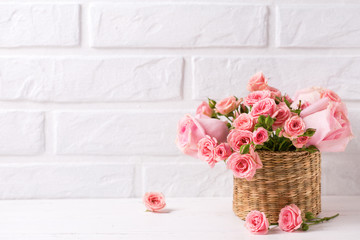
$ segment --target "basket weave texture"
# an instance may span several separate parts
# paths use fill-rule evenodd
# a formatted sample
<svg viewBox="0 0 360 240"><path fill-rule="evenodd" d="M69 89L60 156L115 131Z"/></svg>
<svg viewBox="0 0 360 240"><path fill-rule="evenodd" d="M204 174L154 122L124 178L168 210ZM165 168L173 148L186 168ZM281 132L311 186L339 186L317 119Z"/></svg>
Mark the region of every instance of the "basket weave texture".
<svg viewBox="0 0 360 240"><path fill-rule="evenodd" d="M265 213L270 223L277 223L280 210L286 205L293 203L297 205L302 211L303 217L306 212L311 212L315 215L319 214L321 210L321 156L319 152L311 153L302 151L300 152L283 152L257 151L263 163L263 168L257 170L255 175L252 180L248 181L246 179L234 178L233 201L233 210L236 215L245 220L247 214L252 210L258 210Z"/></svg>

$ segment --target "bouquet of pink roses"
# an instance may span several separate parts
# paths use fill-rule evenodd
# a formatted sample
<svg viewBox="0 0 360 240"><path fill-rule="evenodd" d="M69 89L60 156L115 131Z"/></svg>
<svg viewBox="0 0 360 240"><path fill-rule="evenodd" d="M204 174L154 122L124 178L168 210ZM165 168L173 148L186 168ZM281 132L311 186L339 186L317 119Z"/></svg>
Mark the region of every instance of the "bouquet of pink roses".
<svg viewBox="0 0 360 240"><path fill-rule="evenodd" d="M196 111L196 116L186 115L178 124L177 146L186 154L204 160L212 167L220 161L224 161L228 168L232 170L235 177L251 180L257 169L262 167L262 163L257 153L258 150L279 151L310 151L335 152L344 151L352 136L352 132L345 105L337 94L330 90L321 88L313 88L301 90L296 93L293 99L282 93L277 89L268 85L267 80L261 72L250 78L247 88L250 92L247 97L241 98L231 96L218 102L211 99L206 102L202 102Z"/></svg>
<svg viewBox="0 0 360 240"><path fill-rule="evenodd" d="M254 184L245 184L253 178L258 168L268 169L272 169L269 162L264 162L264 167L258 152L263 151L272 152L281 151L288 155L293 151L306 151L319 157L316 151L327 152L335 152L344 151L348 143L353 136L345 105L337 94L330 90L316 87L297 91L293 99L267 84L267 80L262 73L257 73L250 79L247 87L250 92L246 97L242 98L231 96L218 102L212 99L202 103L196 110L196 116L186 115L178 124L177 146L186 154L201 159L208 163L210 167L221 161L225 162L228 168L232 170L235 178L243 178L245 182L234 181L234 189L241 189L237 184L246 185L246 190L252 186L251 193L247 192L255 203L250 206L250 201L240 202L240 206L248 212L245 225L253 234L267 234L270 225L265 213L251 208L260 206L268 212L273 222L279 203L275 203L271 210L258 202L267 198L267 192L258 191L257 186L270 185L277 179L275 177L267 183L257 183L267 178L260 174L260 178L254 180ZM294 203L279 208L278 226L283 230L289 232L299 229L306 231L310 226L335 218L338 214L331 217L317 218L312 212L306 212L305 218L302 218L302 212ZM304 209L315 209L318 214L320 210L320 189L320 184L318 180L314 187L314 198L317 205L313 207L300 201L298 196L293 198L289 192L285 199L300 203ZM309 175L310 176L319 176L319 171ZM305 178L299 181L313 181ZM278 175L270 172L269 176ZM320 168L320 157L317 163ZM234 206L236 198L234 190ZM257 198L257 194L261 194L261 198ZM292 167L291 162L286 162ZM279 176L283 173L280 169ZM287 176L289 180L293 176ZM243 214L245 210L239 210ZM291 187L289 182L287 187ZM280 190L279 194L284 194Z"/></svg>

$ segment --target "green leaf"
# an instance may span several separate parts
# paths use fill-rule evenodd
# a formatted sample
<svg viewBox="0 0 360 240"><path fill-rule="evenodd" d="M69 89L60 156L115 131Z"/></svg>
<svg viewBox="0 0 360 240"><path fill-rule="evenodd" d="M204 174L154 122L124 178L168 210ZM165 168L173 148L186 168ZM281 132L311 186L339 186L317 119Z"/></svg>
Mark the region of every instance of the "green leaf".
<svg viewBox="0 0 360 240"><path fill-rule="evenodd" d="M316 130L317 129L309 128L308 128L304 134L301 136L306 136L311 137L315 134Z"/></svg>
<svg viewBox="0 0 360 240"><path fill-rule="evenodd" d="M257 123L256 125L255 123L254 130L255 130L259 128L259 127L263 127L263 125L259 123Z"/></svg>
<svg viewBox="0 0 360 240"><path fill-rule="evenodd" d="M319 151L314 145L312 145L308 147L303 150L310 152L311 153L313 153Z"/></svg>
<svg viewBox="0 0 360 240"><path fill-rule="evenodd" d="M266 129L270 130L271 129L274 122L274 119L269 116L267 117L266 117L265 121Z"/></svg>
<svg viewBox="0 0 360 240"><path fill-rule="evenodd" d="M307 231L309 229L309 225L305 223L302 223L301 228L303 231Z"/></svg>
<svg viewBox="0 0 360 240"><path fill-rule="evenodd" d="M250 145L251 144L246 144L245 146L245 144L241 146L239 150L241 154L245 154L249 153Z"/></svg>
<svg viewBox="0 0 360 240"><path fill-rule="evenodd" d="M289 108L290 108L290 104L291 105L288 100L284 97L284 99L283 97L284 101Z"/></svg>
<svg viewBox="0 0 360 240"><path fill-rule="evenodd" d="M216 101L212 99L208 98L208 101L210 108L214 109L216 104Z"/></svg>
<svg viewBox="0 0 360 240"><path fill-rule="evenodd" d="M262 124L261 125L265 124L265 116L264 115L260 115L258 118L258 124Z"/></svg>
<svg viewBox="0 0 360 240"><path fill-rule="evenodd" d="M232 127L231 123L227 122L227 127L230 129Z"/></svg>
<svg viewBox="0 0 360 240"><path fill-rule="evenodd" d="M275 133L277 137L278 135L279 137L280 131L281 133L282 128L277 128Z"/></svg>
<svg viewBox="0 0 360 240"><path fill-rule="evenodd" d="M298 115L300 115L301 111L301 109L297 109L295 110L291 110L291 112L296 113Z"/></svg>

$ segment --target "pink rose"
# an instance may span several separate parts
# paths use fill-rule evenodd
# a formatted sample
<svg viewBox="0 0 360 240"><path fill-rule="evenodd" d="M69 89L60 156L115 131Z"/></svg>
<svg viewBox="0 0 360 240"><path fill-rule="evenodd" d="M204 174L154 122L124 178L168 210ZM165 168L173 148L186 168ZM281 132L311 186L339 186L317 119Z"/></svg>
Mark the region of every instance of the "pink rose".
<svg viewBox="0 0 360 240"><path fill-rule="evenodd" d="M268 86L267 85L266 90L270 91L272 99L273 98L277 97L281 98L281 94L280 90L277 89L273 87Z"/></svg>
<svg viewBox="0 0 360 240"><path fill-rule="evenodd" d="M269 222L264 213L259 211L254 210L254 211L249 212L247 216L245 222L246 220L245 227L252 233L258 235L262 235L267 234L269 226Z"/></svg>
<svg viewBox="0 0 360 240"><path fill-rule="evenodd" d="M275 112L276 108L276 104L274 100L270 98L268 98L260 101L255 104L254 105L250 113L250 115L257 119L260 115L264 115L266 116L270 115L270 116Z"/></svg>
<svg viewBox="0 0 360 240"><path fill-rule="evenodd" d="M267 86L267 81L264 76L262 72L259 72L257 73L251 77L248 83L247 87L248 91L252 92L253 91L264 90Z"/></svg>
<svg viewBox="0 0 360 240"><path fill-rule="evenodd" d="M307 145L315 145L320 151L325 152L339 152L344 151L348 143L353 137L350 122L347 116L347 110L345 104L341 102L334 102L326 97L312 104L302 111L301 115L307 127L316 129L315 133L310 139Z"/></svg>
<svg viewBox="0 0 360 240"><path fill-rule="evenodd" d="M311 104L317 101L321 98L321 92L324 91L322 88L317 87L313 87L311 88L303 89L296 92L294 97L294 101L292 105L292 108L296 109L298 107L295 107L299 104L299 100L301 100L301 102L307 102L310 104Z"/></svg>
<svg viewBox="0 0 360 240"><path fill-rule="evenodd" d="M286 121L284 125L284 132L285 130L284 136L291 139L291 140L298 137L300 135L304 134L305 132L305 124L302 118L296 115L286 120Z"/></svg>
<svg viewBox="0 0 360 240"><path fill-rule="evenodd" d="M245 130L240 130L235 129L231 130L227 138L227 141L231 148L235 151L239 151L241 146L244 145L248 144L252 142L252 132Z"/></svg>
<svg viewBox="0 0 360 240"><path fill-rule="evenodd" d="M225 142L229 131L227 126L225 122L215 119L201 116L197 117L193 117L187 114L183 119L179 121L178 128L176 143L179 149L184 153L193 157L197 157L198 149L198 143L201 139L207 135L211 137L215 137L220 143Z"/></svg>
<svg viewBox="0 0 360 240"><path fill-rule="evenodd" d="M273 129L275 130L280 127L282 127L287 119L291 117L291 112L287 105L283 102L280 102L277 106L276 110L272 115L271 117L276 119L273 125Z"/></svg>
<svg viewBox="0 0 360 240"><path fill-rule="evenodd" d="M301 216L301 211L295 204L291 204L281 209L279 216L279 220L278 221L280 229L287 232L292 232L299 228L303 222Z"/></svg>
<svg viewBox="0 0 360 240"><path fill-rule="evenodd" d="M215 165L215 164L217 161L215 158L215 149L217 145L217 140L207 135L198 142L198 155L199 159L206 161L212 169Z"/></svg>
<svg viewBox="0 0 360 240"><path fill-rule="evenodd" d="M293 140L292 141L293 145L297 148L301 148L306 145L310 138L311 137L305 136L301 136Z"/></svg>
<svg viewBox="0 0 360 240"><path fill-rule="evenodd" d="M221 114L226 115L233 111L239 107L241 101L237 100L235 100L237 99L233 96L226 98L217 103L215 107L216 111Z"/></svg>
<svg viewBox="0 0 360 240"><path fill-rule="evenodd" d="M245 105L248 106L253 106L253 105L261 100L268 98L271 98L271 92L267 90L265 91L256 91L249 93L247 97L245 97L244 102Z"/></svg>
<svg viewBox="0 0 360 240"><path fill-rule="evenodd" d="M162 209L166 206L164 194L157 192L148 192L144 194L143 201L145 205L148 210L153 212L158 211Z"/></svg>
<svg viewBox="0 0 360 240"><path fill-rule="evenodd" d="M267 141L268 139L268 132L265 128L261 127L260 127L256 129L257 130L253 132L253 142L258 145L260 145Z"/></svg>
<svg viewBox="0 0 360 240"><path fill-rule="evenodd" d="M242 113L234 120L233 125L234 128L240 130L245 130L252 131L254 126L254 120L252 116L248 114L244 113Z"/></svg>
<svg viewBox="0 0 360 240"><path fill-rule="evenodd" d="M252 179L256 172L256 169L261 168L262 166L255 162L254 157L250 154L241 154L237 152L234 152L228 159L226 163L227 164L227 168L232 170L235 177L240 178L244 178L248 181Z"/></svg>
<svg viewBox="0 0 360 240"><path fill-rule="evenodd" d="M227 159L232 153L232 151L230 145L226 143L220 143L215 149L215 159L218 161L222 161Z"/></svg>
<svg viewBox="0 0 360 240"><path fill-rule="evenodd" d="M196 111L196 115L204 115L210 117L211 117L213 113L213 109L210 108L209 104L203 101L198 107Z"/></svg>
<svg viewBox="0 0 360 240"><path fill-rule="evenodd" d="M326 97L330 99L331 101L340 102L341 102L341 98L334 92L332 90L326 89L325 90L321 92L320 97L320 98L324 98Z"/></svg>

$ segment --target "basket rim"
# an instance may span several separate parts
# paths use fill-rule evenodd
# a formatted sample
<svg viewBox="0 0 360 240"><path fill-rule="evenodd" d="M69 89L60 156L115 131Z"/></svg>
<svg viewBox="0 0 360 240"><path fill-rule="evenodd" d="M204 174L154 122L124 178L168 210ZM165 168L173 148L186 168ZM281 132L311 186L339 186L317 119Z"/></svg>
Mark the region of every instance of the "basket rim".
<svg viewBox="0 0 360 240"><path fill-rule="evenodd" d="M277 155L308 155L317 154L321 152L319 151L318 150L312 153L311 153L307 151L278 151L262 150L256 150L257 153L265 153Z"/></svg>

